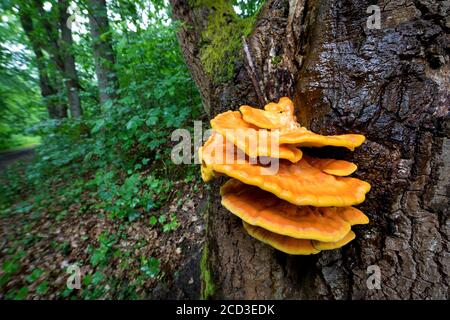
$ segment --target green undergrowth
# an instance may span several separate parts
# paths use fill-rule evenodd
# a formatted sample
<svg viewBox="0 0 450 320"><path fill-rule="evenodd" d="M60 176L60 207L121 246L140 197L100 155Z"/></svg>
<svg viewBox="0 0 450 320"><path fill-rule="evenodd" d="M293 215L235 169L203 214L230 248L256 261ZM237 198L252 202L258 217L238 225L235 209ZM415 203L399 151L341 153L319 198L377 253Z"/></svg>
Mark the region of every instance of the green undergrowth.
<svg viewBox="0 0 450 320"><path fill-rule="evenodd" d="M128 41L118 41L115 48L118 53L117 69L120 85L117 91L117 100L108 102L101 106L89 96L83 100L84 114L83 119L45 120L27 129L31 135L42 137L41 143L35 150L35 156L30 162L13 164L0 173L0 217L2 223L16 222L20 227L0 259L0 297L23 299L31 296L68 298L96 299L100 298L135 299L149 296L142 286L149 281L165 282L165 276L158 257L149 254L136 258L133 253L148 245L145 241L131 239L134 247L127 251L117 249L118 244L127 236L133 223L168 236L180 227L177 212L166 209L172 199L181 199L178 186L194 184L200 177L196 165L175 165L171 159L171 151L175 143L171 141L171 133L178 128L193 131L193 121L200 118L202 110L200 97L183 59L175 34L175 28L170 26L156 26L128 35ZM83 279L83 293L77 294L73 291L51 292L54 284L42 282L40 271L35 271L32 282L23 282L17 287L30 265L27 259L33 259L20 248L32 248L42 240L40 233L30 235L47 222L49 230L73 219L78 222L93 216L97 217L91 221L102 230L101 235L80 240L90 242L82 262L87 264L94 271ZM44 256L56 250L66 257L71 251L70 241L48 243L40 254ZM112 270L120 271L131 278L107 275ZM74 224L74 236L81 237Z"/></svg>
<svg viewBox="0 0 450 320"><path fill-rule="evenodd" d="M32 147L37 145L41 143L41 138L37 136L15 135L11 135L9 139L3 141L3 144L0 144L0 152L13 151L15 151L23 149Z"/></svg>

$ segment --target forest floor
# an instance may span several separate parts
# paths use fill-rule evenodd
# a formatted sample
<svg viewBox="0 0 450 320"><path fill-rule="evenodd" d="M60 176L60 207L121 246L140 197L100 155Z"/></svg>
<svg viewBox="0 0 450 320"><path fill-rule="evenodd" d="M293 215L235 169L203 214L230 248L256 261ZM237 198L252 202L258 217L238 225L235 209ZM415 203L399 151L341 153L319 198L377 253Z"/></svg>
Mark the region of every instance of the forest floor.
<svg viewBox="0 0 450 320"><path fill-rule="evenodd" d="M174 189L182 190L159 210L168 214L176 215L177 227L169 231L162 229L160 223L149 223L149 215L132 222L109 218L100 210L95 209L95 199L88 199L89 193L83 193L79 203L73 203L68 208L55 207L43 212L33 211L33 202L18 202L13 215L0 215L0 267L0 299L55 299L59 298L72 299L198 299L200 295L200 263L205 233L205 223L204 214L206 207L203 188L200 184L180 182L174 184ZM67 285L70 274L67 268L72 265L77 265L81 272L81 289L69 289ZM87 203L91 204L86 209L80 208Z"/></svg>
<svg viewBox="0 0 450 320"><path fill-rule="evenodd" d="M0 154L0 171L4 170L7 166L19 160L28 160L32 158L34 153L34 147L29 147L21 149L6 151L1 151Z"/></svg>

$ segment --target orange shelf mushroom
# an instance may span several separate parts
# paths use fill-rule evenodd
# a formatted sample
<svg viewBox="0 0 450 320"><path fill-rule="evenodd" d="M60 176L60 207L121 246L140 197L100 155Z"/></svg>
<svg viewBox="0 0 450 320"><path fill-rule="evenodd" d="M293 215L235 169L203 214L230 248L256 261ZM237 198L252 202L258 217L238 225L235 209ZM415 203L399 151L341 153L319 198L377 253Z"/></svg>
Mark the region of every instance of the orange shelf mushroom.
<svg viewBox="0 0 450 320"><path fill-rule="evenodd" d="M205 171L221 173L250 185L254 185L274 194L278 197L299 206L309 205L321 207L334 206L349 206L359 204L365 200L365 195L370 189L370 185L366 182L351 177L337 177L326 173L310 165L307 161L303 159L296 163L285 162L280 160L277 173L273 174L274 168L255 163L244 157L238 158L237 148L230 144L220 135L215 132L200 150L200 157Z"/></svg>
<svg viewBox="0 0 450 320"><path fill-rule="evenodd" d="M253 186L246 185L232 178L221 187L222 205L245 222L252 225L258 226L275 233L288 236L299 239L310 239L328 242L336 242L342 240L350 231L352 225L368 223L368 218L358 209L351 207L325 207L297 206L278 198L274 195L270 193Z"/></svg>
<svg viewBox="0 0 450 320"><path fill-rule="evenodd" d="M237 111L228 111L218 115L210 121L212 128L246 152L257 152L257 150L252 150L247 143L245 137L255 137L260 135L265 137L262 144L266 144L266 141L276 140L279 145L291 145L303 147L322 147L326 146L345 147L352 151L366 140L363 135L355 134L351 134L324 136L312 132L301 126L296 121L295 117L288 107L281 106L282 111L277 112L271 111L277 109L270 104L269 112L245 106L241 107L241 112ZM280 125L286 123L284 127L278 128L272 127ZM285 100L289 98L283 98L279 100ZM241 114L244 109L244 116ZM261 135L261 131L266 133Z"/></svg>
<svg viewBox="0 0 450 320"><path fill-rule="evenodd" d="M337 249L342 247L350 242L355 239L356 235L353 231L349 231L349 232L345 237L338 241L334 242L327 242L312 240L312 245L318 250L322 250L320 251L326 250L330 250Z"/></svg>
<svg viewBox="0 0 450 320"><path fill-rule="evenodd" d="M238 111L227 111L215 117L211 122L212 128L219 133L229 141L233 143L241 150L251 157L264 156L268 156L276 158L285 159L295 162L299 161L302 157L302 152L294 145L286 145L280 144L277 136L267 130L261 130L257 127L244 121L240 112ZM276 146L274 151L271 146Z"/></svg>
<svg viewBox="0 0 450 320"><path fill-rule="evenodd" d="M351 230L342 240L335 242L326 242L304 239L298 239L278 234L256 226L251 225L243 221L244 228L250 236L264 243L269 245L278 250L293 255L307 255L319 253L320 251L337 249L342 247L352 241L355 237L355 233Z"/></svg>
<svg viewBox="0 0 450 320"><path fill-rule="evenodd" d="M298 239L290 237L277 234L269 231L262 228L250 225L243 221L243 225L248 234L260 241L273 247L278 250L289 254L296 255L307 255L319 253L320 251L313 246L311 240L305 239Z"/></svg>
<svg viewBox="0 0 450 320"><path fill-rule="evenodd" d="M245 105L240 107L240 111L242 114L244 121L250 124L252 124L260 128L271 129L279 129L293 127L297 127L297 123L295 121L294 111L294 107L293 102L288 98L284 97L280 99L279 103L270 103L265 106L263 110L250 107Z"/></svg>
<svg viewBox="0 0 450 320"><path fill-rule="evenodd" d="M330 159L325 159L306 157L303 159L308 162L312 166L326 173L337 176L346 176L350 175L356 171L358 167L354 163L342 160Z"/></svg>
<svg viewBox="0 0 450 320"><path fill-rule="evenodd" d="M349 176L358 169L355 163L334 159L322 159L305 156L298 147L314 147L333 146L344 147L352 150L364 142L365 137L357 134L326 136L316 134L300 126L295 119L293 102L284 96L278 103L268 103L263 110L241 105L240 111L228 111L218 115L210 122L214 132L199 151L203 181L208 181L219 175L224 175L232 178L221 187L222 205L243 220L244 227L251 236L279 250L289 254L315 254L323 250L337 249L352 241L356 235L351 229L352 225L366 224L370 221L365 214L351 206L364 202L366 193L370 190L370 183Z"/></svg>

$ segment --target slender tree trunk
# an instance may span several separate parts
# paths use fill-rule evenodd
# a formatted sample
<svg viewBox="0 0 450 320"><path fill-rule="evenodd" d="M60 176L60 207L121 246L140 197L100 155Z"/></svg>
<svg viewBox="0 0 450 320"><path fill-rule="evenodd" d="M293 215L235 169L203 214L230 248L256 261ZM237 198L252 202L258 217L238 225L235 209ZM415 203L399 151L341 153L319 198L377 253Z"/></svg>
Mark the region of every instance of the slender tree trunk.
<svg viewBox="0 0 450 320"><path fill-rule="evenodd" d="M69 15L67 11L69 4L69 0L58 0L59 18L60 19L59 24L61 32L61 42L59 46L62 52L64 67L64 79L69 103L70 113L73 118L80 118L82 114L81 99L80 101L79 90L80 87L75 62L75 58L72 52L73 41L72 34L72 30L67 25Z"/></svg>
<svg viewBox="0 0 450 320"><path fill-rule="evenodd" d="M114 69L115 57L112 45L112 40L109 23L107 15L107 9L105 0L87 0L87 3L89 11L89 19L93 45L93 49L96 68L96 73L98 80L100 102L103 106L105 102L116 99L116 91L118 87L116 73Z"/></svg>
<svg viewBox="0 0 450 320"><path fill-rule="evenodd" d="M50 79L50 76L48 72L48 67L43 54L43 45L35 29L30 12L30 8L23 5L21 5L19 11L19 17L23 28L30 42L33 51L36 57L36 64L38 69L39 79L39 83L41 94L44 99L47 106L48 114L51 119L61 119L67 117L67 107L64 102L62 102L57 88Z"/></svg>
<svg viewBox="0 0 450 320"><path fill-rule="evenodd" d="M74 55L71 51L73 43L72 34L71 30L67 26L67 20L69 16L67 10L69 4L69 0L59 0L57 10L58 21L49 19L48 15L43 8L43 0L33 0L33 3L39 15L39 20L44 31L45 39L45 49L51 56L57 68L60 72L63 79L70 110L71 116L78 119L82 114L81 101L79 95L79 84Z"/></svg>
<svg viewBox="0 0 450 320"><path fill-rule="evenodd" d="M203 272L215 288L211 298L282 299L286 298L339 299L396 299L449 298L450 261L449 244L450 227L449 212L450 159L449 102L449 26L445 19L449 14L444 2L431 0L377 1L381 11L381 29L368 29L368 8L375 1L361 0L266 0L241 56L251 58L236 62L234 79L214 86L199 57L202 47L201 35L207 26L208 16L213 9L197 6L193 8L190 0L171 0L174 16L185 23L178 34L184 55L202 95L203 101L211 116L228 109L237 109L242 103L261 107L261 101L274 101L285 94L294 99L299 121L305 126L321 134L362 133L367 137L367 142L353 153L326 149L320 151L329 156L338 156L355 161L359 166L356 176L371 183L372 188L365 202L359 207L370 217L370 224L356 228L357 238L344 248L309 256L289 256L276 251L247 235L238 219L220 205L219 186L223 181L215 181L210 196L206 258ZM377 266L381 273L381 287L372 289L367 284L369 266ZM204 288L212 288L209 282Z"/></svg>

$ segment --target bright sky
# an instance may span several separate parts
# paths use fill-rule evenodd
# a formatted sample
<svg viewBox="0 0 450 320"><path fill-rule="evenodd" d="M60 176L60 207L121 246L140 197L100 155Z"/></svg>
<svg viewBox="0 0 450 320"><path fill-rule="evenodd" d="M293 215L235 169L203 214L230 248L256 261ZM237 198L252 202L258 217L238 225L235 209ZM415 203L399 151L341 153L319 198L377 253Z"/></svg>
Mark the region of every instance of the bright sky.
<svg viewBox="0 0 450 320"><path fill-rule="evenodd" d="M51 10L52 6L52 4L50 2L46 1L45 3L44 1L43 7L45 11L49 12Z"/></svg>
<svg viewBox="0 0 450 320"><path fill-rule="evenodd" d="M74 15L74 20L72 20L72 28L74 41L79 42L80 38L79 34L85 34L89 31L87 27L89 21L87 17L88 12L85 9L81 11L77 6L75 2L72 2L68 10L70 14ZM136 2L136 8L137 12L140 17L139 26L142 29L146 29L149 24L156 22L156 19L152 18L149 18L149 12L154 14L156 10L152 3L149 1L142 7ZM116 13L109 11L108 13L111 21L118 23L122 21L120 15ZM129 20L125 22L129 31L135 32L137 31L137 27L133 21ZM160 15L163 19L163 23L167 25L170 23L168 16L165 12ZM165 0L165 3L168 4L168 0Z"/></svg>
<svg viewBox="0 0 450 320"><path fill-rule="evenodd" d="M233 6L233 8L236 13L236 14L240 15L242 12L239 6Z"/></svg>

